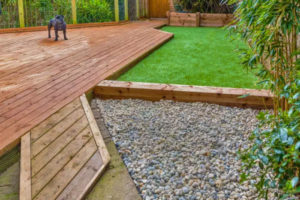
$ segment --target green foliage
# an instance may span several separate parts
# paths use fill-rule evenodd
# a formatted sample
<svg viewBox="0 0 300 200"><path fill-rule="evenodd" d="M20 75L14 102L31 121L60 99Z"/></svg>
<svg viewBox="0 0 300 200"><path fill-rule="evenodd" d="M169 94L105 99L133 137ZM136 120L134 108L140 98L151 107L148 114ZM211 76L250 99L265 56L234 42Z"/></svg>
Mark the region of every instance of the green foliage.
<svg viewBox="0 0 300 200"><path fill-rule="evenodd" d="M39 26L46 25L48 24L50 19L54 18L54 16L60 14L65 16L65 21L68 23L72 23L72 17L71 4L70 0L24 0L25 23L25 25L29 27L32 26Z"/></svg>
<svg viewBox="0 0 300 200"><path fill-rule="evenodd" d="M179 10L184 10L190 12L212 13L232 13L234 9L233 10L234 6L226 4L221 0L177 0L177 4L175 6L176 9Z"/></svg>
<svg viewBox="0 0 300 200"><path fill-rule="evenodd" d="M79 23L98 22L112 21L113 17L113 13L111 7L111 5L104 0L94 1L96 0L90 0L88 1L84 0L80 0L78 1L77 2L77 15L78 21Z"/></svg>
<svg viewBox="0 0 300 200"><path fill-rule="evenodd" d="M257 116L260 121L260 126L253 133L250 139L253 141L253 146L242 154L241 158L245 165L244 172L241 177L243 179L252 178L249 170L254 167L259 166L261 175L258 182L256 182L256 188L258 189L260 197L267 198L268 192L270 188L277 188L283 190L277 194L278 197L291 196L291 194L295 194L300 192L299 176L300 166L300 98L299 99L300 91L300 81L299 79L288 85L283 89L281 94L286 97L291 105L292 105L289 110L280 110L277 116L271 113L262 112ZM255 180L258 177L254 177Z"/></svg>
<svg viewBox="0 0 300 200"><path fill-rule="evenodd" d="M19 26L19 22L18 20L19 16L18 15L17 4L16 0L0 0L1 7L0 22L0 28L14 28Z"/></svg>
<svg viewBox="0 0 300 200"><path fill-rule="evenodd" d="M51 19L56 15L60 14L65 16L65 21L69 24L73 23L72 20L72 11L71 0L23 0L24 8L25 26L29 27L32 26L36 26L47 25L50 19ZM111 21L113 20L113 6L114 8L113 0L77 0L77 21L80 23L98 22ZM18 5L17 0L0 0L2 8L2 13L0 16L0 28L19 27L18 9Z"/></svg>
<svg viewBox="0 0 300 200"><path fill-rule="evenodd" d="M299 47L297 47L298 34L300 30L299 26L300 16L300 2L295 0L271 0L267 1L263 0L232 0L237 6L235 13L237 19L235 24L231 26L232 30L236 30L249 45L250 49L243 52L243 64L250 68L256 68L260 70L258 74L263 80L261 83L268 87L274 94L274 112L262 112L257 116L260 121L260 125L250 138L253 142L252 146L241 153L241 158L245 165L244 172L241 176L242 180L249 179L253 179L259 192L259 196L267 199L269 190L273 188L279 191L277 195L279 199L299 195L300 191L300 156L299 152L300 148L300 88L299 69L300 65L299 54ZM260 175L252 176L250 172L252 167L259 167L260 171Z"/></svg>

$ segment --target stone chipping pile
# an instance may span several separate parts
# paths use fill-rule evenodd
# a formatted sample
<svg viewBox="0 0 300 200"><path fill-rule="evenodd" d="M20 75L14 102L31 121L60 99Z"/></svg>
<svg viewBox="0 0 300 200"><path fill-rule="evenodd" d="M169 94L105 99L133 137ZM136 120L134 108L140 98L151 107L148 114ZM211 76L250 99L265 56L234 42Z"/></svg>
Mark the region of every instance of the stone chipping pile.
<svg viewBox="0 0 300 200"><path fill-rule="evenodd" d="M138 100L101 100L97 99L95 103L100 110L106 125L127 167L129 172L141 194L144 200L160 199L189 200L203 199L208 200L239 199L243 200L256 199L256 192L254 187L248 182L241 184L239 177L241 166L236 153L239 149L247 148L249 144L248 137L252 130L256 127L258 122L256 118L258 110L226 107L212 104L200 103L185 103L169 101L154 102Z"/></svg>

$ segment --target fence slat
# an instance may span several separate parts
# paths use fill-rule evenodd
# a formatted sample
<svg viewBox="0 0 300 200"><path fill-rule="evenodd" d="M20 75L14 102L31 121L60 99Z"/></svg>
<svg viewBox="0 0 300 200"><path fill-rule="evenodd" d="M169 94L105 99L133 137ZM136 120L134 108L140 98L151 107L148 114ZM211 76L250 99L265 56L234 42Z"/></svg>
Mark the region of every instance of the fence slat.
<svg viewBox="0 0 300 200"><path fill-rule="evenodd" d="M150 17L149 12L149 0L146 0L146 16L149 18Z"/></svg>
<svg viewBox="0 0 300 200"><path fill-rule="evenodd" d="M145 7L145 0L142 0L143 8L143 17L145 17L145 12L146 14Z"/></svg>
<svg viewBox="0 0 300 200"><path fill-rule="evenodd" d="M115 21L118 22L119 22L119 18L120 20L119 15L119 0L114 0L114 4L115 14Z"/></svg>
<svg viewBox="0 0 300 200"><path fill-rule="evenodd" d="M140 17L140 11L139 4L139 0L136 0L136 11L137 19L141 18Z"/></svg>
<svg viewBox="0 0 300 200"><path fill-rule="evenodd" d="M19 19L19 23L21 28L25 27L24 13L24 9L23 0L18 0L18 5Z"/></svg>
<svg viewBox="0 0 300 200"><path fill-rule="evenodd" d="M72 16L73 24L77 24L77 11L76 4L76 0L72 0Z"/></svg>
<svg viewBox="0 0 300 200"><path fill-rule="evenodd" d="M125 20L128 20L129 19L128 14L128 0L124 0L124 6L125 16Z"/></svg>

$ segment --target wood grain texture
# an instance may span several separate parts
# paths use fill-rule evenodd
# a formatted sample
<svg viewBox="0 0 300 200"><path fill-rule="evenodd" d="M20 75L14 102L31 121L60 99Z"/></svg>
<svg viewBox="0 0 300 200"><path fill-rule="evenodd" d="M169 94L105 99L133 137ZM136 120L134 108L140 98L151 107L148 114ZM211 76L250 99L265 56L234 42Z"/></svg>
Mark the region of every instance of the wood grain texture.
<svg viewBox="0 0 300 200"><path fill-rule="evenodd" d="M178 26L195 27L199 27L200 23L200 13L185 13L169 12L168 15L168 24L171 26Z"/></svg>
<svg viewBox="0 0 300 200"><path fill-rule="evenodd" d="M54 127L47 132L47 134L45 134L36 141L35 142L31 144L32 151L31 156L32 158L36 156L38 154L45 148L49 145L60 136L67 130L75 123L84 115L84 113L82 109L77 109L69 115L63 120Z"/></svg>
<svg viewBox="0 0 300 200"><path fill-rule="evenodd" d="M65 41L61 40L57 42L46 38L47 32L26 32L10 34L1 34L0 40L0 153L4 153L18 143L22 135L30 130L69 103L108 77L121 71L124 67L128 68L128 65L155 48L170 39L174 35L154 29L166 23L160 20L158 21L148 21L131 23L120 26L108 26L91 28L71 29L68 32L69 41ZM38 135L33 140L42 136Z"/></svg>
<svg viewBox="0 0 300 200"><path fill-rule="evenodd" d="M36 174L32 178L32 194L35 199L35 196L39 194L44 187L49 184L49 183L57 173L58 173L63 169L65 165L71 161L73 157L77 155L80 150L92 139L92 135L89 129L90 128L88 128L83 131L69 144L58 154L45 166Z"/></svg>
<svg viewBox="0 0 300 200"><path fill-rule="evenodd" d="M21 138L21 151L20 170L20 190L19 199L22 200L31 200L31 162L30 155L31 151L30 144L30 132L26 134Z"/></svg>
<svg viewBox="0 0 300 200"><path fill-rule="evenodd" d="M49 118L32 129L31 130L31 142L35 142L38 139L44 134L56 125L63 119L67 116L72 112L78 108L79 108L81 104L80 105L79 99L75 99L73 102L67 105L63 108L54 114L49 117Z"/></svg>
<svg viewBox="0 0 300 200"><path fill-rule="evenodd" d="M232 22L234 18L235 17L231 14L223 14L197 13L186 13L168 12L167 16L168 18L168 24L171 26L178 26L197 27L201 26L206 27L222 27Z"/></svg>
<svg viewBox="0 0 300 200"><path fill-rule="evenodd" d="M149 0L149 10L150 18L166 18L166 14L170 9L170 7L169 0Z"/></svg>
<svg viewBox="0 0 300 200"><path fill-rule="evenodd" d="M96 152L80 171L73 179L64 190L57 198L56 200L81 200L91 188L93 184L97 179L105 166L103 163L102 159L99 152Z"/></svg>
<svg viewBox="0 0 300 200"><path fill-rule="evenodd" d="M190 102L205 102L218 104L230 106L249 107L256 108L270 108L273 106L272 95L269 91L263 90L242 89L236 88L223 88L217 87L195 86L168 84L142 83L135 82L131 82L113 81L107 80L103 81L95 87L94 94L102 98L136 98L155 101L158 101L162 99L179 101ZM239 98L243 95L249 95L244 98Z"/></svg>
<svg viewBox="0 0 300 200"><path fill-rule="evenodd" d="M83 116L77 121L67 130L63 133L54 141L46 148L35 157L32 160L32 176L33 176L38 172L52 159L65 148L66 148L71 141L73 141L76 136L80 133L88 126L88 122L85 116Z"/></svg>
<svg viewBox="0 0 300 200"><path fill-rule="evenodd" d="M99 129L96 121L93 115L93 113L90 107L87 99L85 95L85 94L80 97L82 105L83 108L85 112L85 116L86 116L89 123L89 125L96 143L98 147L100 154L103 160L104 165L108 164L110 157L103 139Z"/></svg>
<svg viewBox="0 0 300 200"><path fill-rule="evenodd" d="M43 122L32 129L36 131L33 140L31 132L28 133L21 138L21 147L20 200L55 200L59 199L82 200L98 179L110 161L110 157L98 127L95 120L87 99L85 95L80 96L82 97L76 99L49 117Z"/></svg>
<svg viewBox="0 0 300 200"><path fill-rule="evenodd" d="M200 26L207 27L221 27L225 26L233 21L234 17L233 14L215 14L205 13L201 13L200 16Z"/></svg>
<svg viewBox="0 0 300 200"><path fill-rule="evenodd" d="M43 200L48 199L46 200L56 199L59 195L70 182L78 172L87 162L97 150L97 146L95 144L94 139L90 139L88 143L72 158L68 164L63 167L54 177L54 178L50 180L40 193L39 193L33 198L36 200Z"/></svg>

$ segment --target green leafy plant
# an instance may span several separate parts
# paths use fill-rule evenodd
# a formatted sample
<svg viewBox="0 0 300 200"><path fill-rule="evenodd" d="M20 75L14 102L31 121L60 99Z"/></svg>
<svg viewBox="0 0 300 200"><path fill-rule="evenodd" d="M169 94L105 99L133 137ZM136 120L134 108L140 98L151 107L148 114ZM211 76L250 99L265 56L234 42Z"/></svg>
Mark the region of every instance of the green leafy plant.
<svg viewBox="0 0 300 200"><path fill-rule="evenodd" d="M13 28L18 26L19 25L18 18L17 1L15 0L0 0L1 7L0 22L0 28Z"/></svg>
<svg viewBox="0 0 300 200"><path fill-rule="evenodd" d="M255 130L250 138L254 142L251 147L241 152L241 157L244 164L244 171L241 176L242 180L254 180L259 196L267 199L270 191L275 192L278 198L295 198L299 197L300 191L300 156L299 152L300 148L300 85L299 72L300 66L298 41L299 41L300 2L296 0L231 0L230 2L238 6L235 12L236 21L230 28L236 32L248 43L250 48L243 52L243 62L247 67L257 68L261 71L257 74L264 80L260 83L271 90L274 95L274 110L271 112L261 112L258 117L260 121L260 126ZM260 174L255 176L251 176L251 169L259 166Z"/></svg>
<svg viewBox="0 0 300 200"><path fill-rule="evenodd" d="M260 170L260 176L255 185L259 192L259 196L267 199L269 190L272 189L280 190L275 192L277 197L289 197L300 193L300 182L299 178L300 166L300 156L299 152L300 148L300 131L299 127L300 121L300 102L299 98L300 92L300 81L299 79L287 85L282 91L281 95L288 99L290 105L293 105L287 110L279 109L277 116L270 112L261 112L258 116L260 123L259 127L255 130L250 138L253 142L253 146L242 153L241 158L244 164L244 172L241 176L242 180L251 179L257 180L257 173L254 178L249 171L250 169L258 166Z"/></svg>
<svg viewBox="0 0 300 200"><path fill-rule="evenodd" d="M190 12L213 13L231 13L234 11L234 7L233 5L229 5L225 3L221 0L178 0L176 1L175 2L175 8L178 10L182 10Z"/></svg>
<svg viewBox="0 0 300 200"><path fill-rule="evenodd" d="M25 26L29 27L32 26L38 26L47 25L50 19L59 14L64 15L67 23L72 23L72 13L71 0L23 0L24 6L24 10ZM113 21L113 10L114 2L111 0L76 0L78 22L81 23ZM6 28L17 27L19 26L18 5L18 0L0 0L2 13L0 16L0 28Z"/></svg>
<svg viewBox="0 0 300 200"><path fill-rule="evenodd" d="M84 0L78 0L77 3L77 13L78 21L79 23L98 22L112 21L113 17L112 7L107 1L103 0L96 1L94 0L88 0L90 1Z"/></svg>

